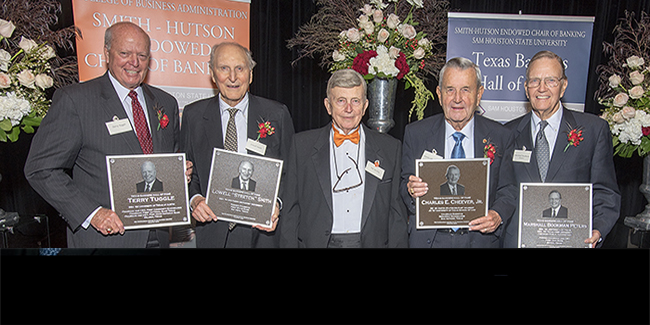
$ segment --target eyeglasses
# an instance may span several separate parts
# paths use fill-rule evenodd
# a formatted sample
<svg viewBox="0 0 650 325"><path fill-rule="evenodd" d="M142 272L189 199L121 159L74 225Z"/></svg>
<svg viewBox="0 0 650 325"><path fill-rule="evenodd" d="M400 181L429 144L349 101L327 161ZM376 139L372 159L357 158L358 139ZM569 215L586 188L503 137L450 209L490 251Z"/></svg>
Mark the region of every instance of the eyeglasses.
<svg viewBox="0 0 650 325"><path fill-rule="evenodd" d="M559 78L553 77L545 77L547 78L543 78L544 82L547 87L554 88L559 86L561 80L565 78L561 77ZM541 81L542 79L538 78L532 78L534 79L529 79L526 84L528 88L536 88L540 86L541 85Z"/></svg>
<svg viewBox="0 0 650 325"><path fill-rule="evenodd" d="M353 168L351 167L350 167L345 170L340 174L342 175L337 175L337 180L332 189L333 193L337 193L344 192L348 190L356 188L362 185L363 181L362 176L359 170L357 162L355 160L348 156L348 157L354 164L358 175L359 181L359 183L355 185L340 189L337 188L340 182L344 175L345 175Z"/></svg>

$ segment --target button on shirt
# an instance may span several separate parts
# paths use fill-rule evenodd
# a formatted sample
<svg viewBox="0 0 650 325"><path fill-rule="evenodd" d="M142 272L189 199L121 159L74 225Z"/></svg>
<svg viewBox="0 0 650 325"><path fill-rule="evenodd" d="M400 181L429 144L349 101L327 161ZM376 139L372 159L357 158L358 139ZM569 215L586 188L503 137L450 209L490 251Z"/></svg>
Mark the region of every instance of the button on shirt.
<svg viewBox="0 0 650 325"><path fill-rule="evenodd" d="M551 159L561 123L563 115L563 108L561 104L559 110L546 120L549 124L545 127L544 131L547 141L549 145L549 161ZM540 126L541 119L534 113L532 113L531 124L531 132L533 143L533 145L536 145L536 136Z"/></svg>
<svg viewBox="0 0 650 325"><path fill-rule="evenodd" d="M462 141L463 150L464 150L466 158L474 158L474 119L472 118L463 129L459 131L465 135ZM451 159L451 154L456 142L452 135L457 131L447 122L445 122L445 144L444 159Z"/></svg>
<svg viewBox="0 0 650 325"><path fill-rule="evenodd" d="M249 98L247 93L241 101L235 106L239 111L235 115L235 123L237 130L237 137L238 153L247 153L246 146L247 140L248 108ZM227 109L232 108L222 100L220 94L219 96L220 111L222 122L221 124L222 128L222 134L225 140L227 125L230 118L230 114Z"/></svg>
<svg viewBox="0 0 650 325"><path fill-rule="evenodd" d="M336 193L332 193L333 222L332 233L336 234L345 233L359 233L361 228L361 224L365 184L365 134L360 126L360 140L357 145L346 139L339 147L334 146L333 137L334 128L330 132L330 165L331 183L332 189L338 180L338 176L343 173L346 169L351 168L341 179L337 184L337 188L343 189L360 183L359 174L364 182L362 185L346 191ZM357 168L350 158L357 162L359 172L357 172ZM342 132L337 128L337 132ZM338 169L338 175L336 175Z"/></svg>

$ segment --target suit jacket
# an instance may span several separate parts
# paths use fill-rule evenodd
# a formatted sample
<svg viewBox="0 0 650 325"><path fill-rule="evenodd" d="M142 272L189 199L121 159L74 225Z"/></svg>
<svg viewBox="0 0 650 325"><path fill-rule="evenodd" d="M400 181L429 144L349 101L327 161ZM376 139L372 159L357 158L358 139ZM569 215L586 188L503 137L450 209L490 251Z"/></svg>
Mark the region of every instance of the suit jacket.
<svg viewBox="0 0 650 325"><path fill-rule="evenodd" d="M50 204L57 210L68 225L68 247L81 248L145 248L149 230L127 230L124 235L103 236L90 225L87 230L80 226L91 213L99 206L111 208L105 156L110 155L143 154L136 134L132 131L110 135L105 123L112 121L114 116L120 119L128 118L121 102L111 83L107 72L102 76L86 82L70 85L57 90L54 94L51 107L34 136L24 170L26 177L34 189ZM177 152L179 148L179 118L177 101L172 96L157 88L143 84L142 87L147 105L146 110L149 117L154 153L170 153ZM157 129L158 118L154 106L162 107L170 120L166 128ZM157 228L158 238L162 248L169 245L168 231ZM72 177L67 174L66 170L72 170Z"/></svg>
<svg viewBox="0 0 650 325"><path fill-rule="evenodd" d="M410 175L415 175L415 160L420 158L425 150L430 151L434 149L439 153L445 153L445 120L443 114L438 114L406 125L403 147L401 182L400 190L402 197L410 212L409 233L409 243L412 248L432 247L437 230L417 230L415 223L415 201L409 194L407 188L408 179ZM512 144L512 138L509 132L500 124L475 113L473 118L475 122L474 131L474 148L475 158L483 158L484 146L483 139L492 143L497 150L494 161L490 164L489 209L497 211L505 224L515 210L514 181L511 175L511 162L502 158ZM470 247L499 247L498 239L502 234L504 226L500 226L495 232L488 234L483 234L477 231L469 232Z"/></svg>
<svg viewBox="0 0 650 325"><path fill-rule="evenodd" d="M239 177L236 177L232 179L232 182L231 187L237 189L241 189L241 185L240 182ZM249 179L248 184L248 191L250 191L254 192L256 187L256 181L252 180L254 179Z"/></svg>
<svg viewBox="0 0 650 325"><path fill-rule="evenodd" d="M450 187L448 182L446 182L440 185L440 195L452 195ZM465 193L465 187L462 185L457 183L456 186L456 190L457 194L455 195L464 195Z"/></svg>
<svg viewBox="0 0 650 325"><path fill-rule="evenodd" d="M568 210L566 207L562 206L561 205L556 216L554 217L557 218L568 218ZM552 216L552 208L547 208L549 209L544 210L542 214L542 217L545 218L551 218Z"/></svg>
<svg viewBox="0 0 650 325"><path fill-rule="evenodd" d="M331 123L325 127L296 134L292 143L290 156L286 163L286 179L284 183L284 203L283 214L280 219L281 247L327 248L333 224L332 191L330 163L330 137ZM400 148L400 141L363 126L366 137L365 156L367 161L379 161L379 166L385 170L382 180L367 173L364 182L364 198L361 223L361 248L382 248L407 247L407 225L405 208L399 196ZM359 167L364 168L366 162L359 162Z"/></svg>
<svg viewBox="0 0 650 325"><path fill-rule="evenodd" d="M194 166L192 179L189 185L189 194L190 198L197 194L206 196L213 152L213 148L224 148L222 127L218 95L213 97L197 101L184 108L181 132L181 150L186 153L187 159L193 162ZM290 140L294 133L294 127L287 107L281 103L249 94L248 121L248 138L257 139L258 121L268 121L275 129L275 133L259 140L263 144L267 145L265 156L272 158L285 160L289 152ZM244 242L243 247L277 247L277 242L273 233L261 232L246 225L239 225L228 234L228 222L218 221L207 223L197 222L196 231L197 247L210 248L225 247L226 239ZM248 154L258 154L248 150Z"/></svg>
<svg viewBox="0 0 650 325"><path fill-rule="evenodd" d="M563 108L563 116L548 170L546 183L593 183L593 229L599 230L603 239L608 234L619 216L620 210L620 193L618 188L613 160L613 145L608 123L594 115L572 111ZM513 162L514 172L517 184L515 191L518 191L518 184L524 182L541 182L536 159L531 132L531 111L523 116L510 122L505 126L512 130L515 142L512 152L508 152L507 159L511 160L515 148L521 150L523 146L532 151L530 163ZM506 227L505 247L516 247L518 232L518 212ZM564 150L568 143L567 134L574 128L582 128L584 140L576 147L572 146Z"/></svg>
<svg viewBox="0 0 650 325"><path fill-rule="evenodd" d="M163 191L163 184L160 180L156 179L155 180L150 191L151 192L158 192ZM138 193L146 191L145 190L145 188L146 182L144 181L141 182L136 184L136 189Z"/></svg>

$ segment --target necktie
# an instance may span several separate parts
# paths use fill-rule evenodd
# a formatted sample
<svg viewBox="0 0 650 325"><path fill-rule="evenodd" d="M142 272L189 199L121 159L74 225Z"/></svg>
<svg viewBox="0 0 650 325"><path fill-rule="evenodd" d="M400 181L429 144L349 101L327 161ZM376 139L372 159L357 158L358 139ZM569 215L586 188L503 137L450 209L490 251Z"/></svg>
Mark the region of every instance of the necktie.
<svg viewBox="0 0 650 325"><path fill-rule="evenodd" d="M141 105L137 98L137 94L135 91L131 90L128 95L131 99L131 103L133 115L134 122L137 134L138 139L141 147L144 154L149 154L153 153L153 147L152 140L142 106Z"/></svg>
<svg viewBox="0 0 650 325"><path fill-rule="evenodd" d="M149 192L151 191L151 187L148 183L147 185L146 183L145 192Z"/></svg>
<svg viewBox="0 0 650 325"><path fill-rule="evenodd" d="M359 129L357 127L357 130L348 135L344 135L340 133L336 130L334 130L334 133L333 140L336 146L339 147L345 140L349 140L355 144L358 144L360 139Z"/></svg>
<svg viewBox="0 0 650 325"><path fill-rule="evenodd" d="M451 158L466 158L464 150L462 146L462 140L464 139L465 135L460 132L456 132L452 134L452 136L455 140L455 144L452 150L451 154Z"/></svg>
<svg viewBox="0 0 650 325"><path fill-rule="evenodd" d="M536 141L535 152L537 160L541 181L544 182L546 178L548 170L549 158L550 153L549 144L546 138L544 131L545 128L548 124L548 122L543 120L540 124L539 130L536 136Z"/></svg>
<svg viewBox="0 0 650 325"><path fill-rule="evenodd" d="M554 208L552 211L552 218L556 218L556 211Z"/></svg>
<svg viewBox="0 0 650 325"><path fill-rule="evenodd" d="M231 151L237 152L238 150L237 131L235 121L235 116L238 110L237 108L229 108L228 111L230 115L227 125L226 134L224 144L224 149ZM233 222L229 222L229 231L232 231L237 224Z"/></svg>

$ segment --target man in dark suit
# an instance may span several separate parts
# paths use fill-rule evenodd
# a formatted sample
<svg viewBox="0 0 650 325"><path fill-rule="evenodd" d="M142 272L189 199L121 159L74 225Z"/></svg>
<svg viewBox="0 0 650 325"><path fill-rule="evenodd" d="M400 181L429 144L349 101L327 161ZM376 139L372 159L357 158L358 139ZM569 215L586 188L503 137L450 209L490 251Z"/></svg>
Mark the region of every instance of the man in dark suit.
<svg viewBox="0 0 650 325"><path fill-rule="evenodd" d="M24 170L27 178L34 189L59 212L68 225L68 248L122 248L169 247L168 233L165 229L125 231L119 216L111 209L105 156L151 153L171 153L179 150L179 126L177 101L164 91L142 83L148 70L150 55L150 40L147 34L135 24L124 22L114 24L106 30L104 52L109 72L95 79L61 88L55 92L51 107L34 137ZM154 107L163 107L169 119L167 127L156 128L159 122ZM117 119L130 121L117 128L114 123ZM72 169L72 178L68 173Z"/></svg>
<svg viewBox="0 0 650 325"><path fill-rule="evenodd" d="M256 181L251 178L254 171L254 167L252 163L248 161L242 161L239 166L239 175L232 179L231 187L237 189L245 190L254 192L256 187Z"/></svg>
<svg viewBox="0 0 650 325"><path fill-rule="evenodd" d="M515 158L513 164L517 184L524 182L567 183L593 183L593 226L592 237L585 239L585 243L590 243L595 247L609 232L618 218L620 210L620 198L613 161L613 144L607 122L597 116L568 110L562 106L560 100L568 85L563 60L553 52L541 51L531 58L527 70L525 87L532 111L506 125L513 133L515 140L513 151L507 153L506 159L513 161L514 150L529 152L530 159ZM518 229L518 218L512 218L506 228L505 247L517 247ZM569 139L571 131L577 132L581 131L583 139L577 142Z"/></svg>
<svg viewBox="0 0 650 325"><path fill-rule="evenodd" d="M456 165L451 165L447 168L445 177L448 178L446 182L440 185L440 195L465 195L465 187L458 183L460 176L460 170Z"/></svg>
<svg viewBox="0 0 650 325"><path fill-rule="evenodd" d="M163 183L156 178L156 168L154 163L150 161L145 161L141 166L141 172L143 179L143 181L136 184L136 190L138 193L145 192L158 192L163 191Z"/></svg>
<svg viewBox="0 0 650 325"><path fill-rule="evenodd" d="M440 84L436 89L443 113L407 125L404 136L401 181L401 194L410 212L409 233L409 247L420 248L499 248L499 239L504 229L499 226L510 218L515 208L515 200L510 189L514 186L512 178L509 174L511 163L503 159L503 155L512 144L512 138L503 126L476 113L484 90L480 70L472 61L464 58L453 58L447 62L440 72ZM415 160L420 158L425 150L436 153L444 158L482 158L488 145L493 145L497 150L490 164L490 175L488 211L487 215L471 221L469 229L458 228L417 230L415 223L415 198L425 194L429 191L428 184L415 175Z"/></svg>
<svg viewBox="0 0 650 325"><path fill-rule="evenodd" d="M542 212L542 218L568 218L568 209L561 205L561 194L556 190L554 190L549 193L549 202L551 207L547 209Z"/></svg>
<svg viewBox="0 0 650 325"><path fill-rule="evenodd" d="M274 223L269 229L258 226L236 225L220 220L205 202L213 152L213 147L285 160L288 155L291 137L294 133L293 123L286 106L277 102L253 95L248 92L252 79L255 62L250 51L237 43L226 42L215 45L212 49L210 61L211 75L219 91L217 96L197 101L185 107L183 114L181 138L181 149L194 164L192 179L189 186L190 203L193 217L197 220L196 231L197 248L205 248L238 247L242 248L261 247L278 247L274 233L280 208L278 203L272 219ZM265 147L265 151L253 150L247 145L247 141L258 139ZM260 124L267 122L275 129L273 134L260 132Z"/></svg>
<svg viewBox="0 0 650 325"><path fill-rule="evenodd" d="M328 248L384 248L407 247L407 230L405 208L399 196L400 142L390 136L370 129L360 123L367 107L366 82L357 71L345 69L334 72L327 85L327 97L323 102L333 121L325 127L300 133L294 136L289 157L286 163L286 178L283 185L285 207L280 221L281 247Z"/></svg>

